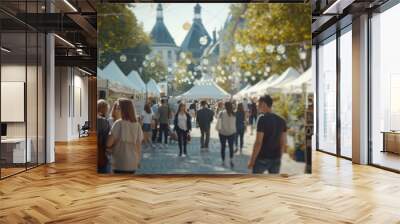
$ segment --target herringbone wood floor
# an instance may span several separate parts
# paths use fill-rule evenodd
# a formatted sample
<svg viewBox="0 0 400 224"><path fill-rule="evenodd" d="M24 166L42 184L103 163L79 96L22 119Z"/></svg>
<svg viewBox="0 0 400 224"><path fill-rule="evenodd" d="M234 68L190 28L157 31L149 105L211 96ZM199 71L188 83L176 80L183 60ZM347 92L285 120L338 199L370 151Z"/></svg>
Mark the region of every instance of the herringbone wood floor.
<svg viewBox="0 0 400 224"><path fill-rule="evenodd" d="M87 138L82 141L57 145L57 163L40 167L10 178L0 181L0 223L172 223L374 223L400 223L400 175L367 166L352 165L350 161L340 159L320 153L313 154L313 174L286 177L274 176L255 177L251 176L150 176L146 177L120 176L104 176L96 174L95 165L95 138Z"/></svg>

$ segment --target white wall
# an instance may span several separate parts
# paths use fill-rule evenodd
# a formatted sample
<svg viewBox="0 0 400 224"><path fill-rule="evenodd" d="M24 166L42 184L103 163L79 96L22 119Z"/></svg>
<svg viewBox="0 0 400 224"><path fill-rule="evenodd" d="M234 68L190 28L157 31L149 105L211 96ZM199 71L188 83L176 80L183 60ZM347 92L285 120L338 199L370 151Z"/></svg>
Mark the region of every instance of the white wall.
<svg viewBox="0 0 400 224"><path fill-rule="evenodd" d="M56 88L55 95L55 141L70 141L79 137L78 124L82 126L86 120L88 122L88 78L83 76L81 72L75 68L69 67L56 67L56 80L55 84Z"/></svg>

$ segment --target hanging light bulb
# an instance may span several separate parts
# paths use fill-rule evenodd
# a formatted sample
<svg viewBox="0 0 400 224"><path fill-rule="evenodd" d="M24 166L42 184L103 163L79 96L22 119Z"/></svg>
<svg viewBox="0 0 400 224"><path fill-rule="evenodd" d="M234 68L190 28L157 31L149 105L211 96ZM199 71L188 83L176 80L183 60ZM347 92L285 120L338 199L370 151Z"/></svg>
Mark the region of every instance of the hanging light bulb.
<svg viewBox="0 0 400 224"><path fill-rule="evenodd" d="M269 52L270 54L274 52L275 46L270 44L266 46L266 50L268 54Z"/></svg>
<svg viewBox="0 0 400 224"><path fill-rule="evenodd" d="M249 44L247 46L246 44L245 51L247 54L252 54L254 51L253 47Z"/></svg>
<svg viewBox="0 0 400 224"><path fill-rule="evenodd" d="M148 53L145 57L146 60L150 60L150 55Z"/></svg>
<svg viewBox="0 0 400 224"><path fill-rule="evenodd" d="M271 66L270 65L266 65L265 70L268 74L271 70Z"/></svg>
<svg viewBox="0 0 400 224"><path fill-rule="evenodd" d="M209 63L208 59L204 58L206 59L203 59L203 63L204 65L208 65L208 61Z"/></svg>
<svg viewBox="0 0 400 224"><path fill-rule="evenodd" d="M251 73L248 71L246 71L245 74L245 76L249 77L250 75L251 77Z"/></svg>
<svg viewBox="0 0 400 224"><path fill-rule="evenodd" d="M277 61L281 61L281 59L282 59L280 55L277 55L276 58Z"/></svg>
<svg viewBox="0 0 400 224"><path fill-rule="evenodd" d="M301 60L305 60L307 57L307 52L306 51L302 46L299 51L299 56Z"/></svg>
<svg viewBox="0 0 400 224"><path fill-rule="evenodd" d="M280 54L284 54L286 49L284 45L282 45L282 44L277 47L277 52Z"/></svg>
<svg viewBox="0 0 400 224"><path fill-rule="evenodd" d="M236 44L235 47L236 51L240 53L243 52L243 46L240 44Z"/></svg>
<svg viewBox="0 0 400 224"><path fill-rule="evenodd" d="M187 58L186 57L186 54L183 52L180 53L180 58L183 59Z"/></svg>
<svg viewBox="0 0 400 224"><path fill-rule="evenodd" d="M252 81L255 81L256 79L255 75L254 77L253 75L251 78Z"/></svg>
<svg viewBox="0 0 400 224"><path fill-rule="evenodd" d="M233 55L231 59L233 63L237 62L237 58L234 56Z"/></svg>
<svg viewBox="0 0 400 224"><path fill-rule="evenodd" d="M120 57L120 61L122 62L126 62L127 60L127 59L126 55L122 54Z"/></svg>
<svg viewBox="0 0 400 224"><path fill-rule="evenodd" d="M199 40L200 44L204 46L207 45L208 40L207 36L202 36Z"/></svg>
<svg viewBox="0 0 400 224"><path fill-rule="evenodd" d="M151 62L150 66L153 67L155 67L155 63L153 62Z"/></svg>

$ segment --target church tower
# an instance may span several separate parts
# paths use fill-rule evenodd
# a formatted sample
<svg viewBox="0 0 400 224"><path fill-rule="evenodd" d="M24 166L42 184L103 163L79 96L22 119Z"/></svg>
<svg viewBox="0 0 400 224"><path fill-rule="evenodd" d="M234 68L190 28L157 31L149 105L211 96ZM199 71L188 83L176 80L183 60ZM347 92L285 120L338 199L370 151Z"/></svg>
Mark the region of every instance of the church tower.
<svg viewBox="0 0 400 224"><path fill-rule="evenodd" d="M202 22L201 15L201 7L199 3L197 3L194 8L194 14L193 23L190 30L189 31L183 41L181 45L181 51L184 52L191 52L193 57L194 58L199 59L202 55L205 48L210 44L211 44L211 38L204 26ZM203 37L206 41L205 40L202 45L200 39Z"/></svg>
<svg viewBox="0 0 400 224"><path fill-rule="evenodd" d="M163 63L168 67L172 67L172 66L177 60L177 56L179 48L177 46L173 38L164 23L163 10L162 5L160 2L157 6L156 22L150 34L152 41L151 50L152 48L152 55L158 55L162 56Z"/></svg>

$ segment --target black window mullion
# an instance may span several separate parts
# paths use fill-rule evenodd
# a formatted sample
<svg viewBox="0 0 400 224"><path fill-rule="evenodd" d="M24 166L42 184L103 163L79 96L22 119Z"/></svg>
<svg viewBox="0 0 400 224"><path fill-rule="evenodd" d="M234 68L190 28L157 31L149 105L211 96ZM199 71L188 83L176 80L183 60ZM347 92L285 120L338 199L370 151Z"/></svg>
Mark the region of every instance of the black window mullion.
<svg viewBox="0 0 400 224"><path fill-rule="evenodd" d="M341 100L341 69L340 42L340 31L337 31L336 36L336 152L337 156L341 157L341 106L340 108Z"/></svg>

